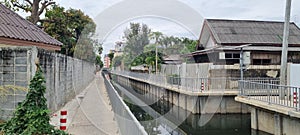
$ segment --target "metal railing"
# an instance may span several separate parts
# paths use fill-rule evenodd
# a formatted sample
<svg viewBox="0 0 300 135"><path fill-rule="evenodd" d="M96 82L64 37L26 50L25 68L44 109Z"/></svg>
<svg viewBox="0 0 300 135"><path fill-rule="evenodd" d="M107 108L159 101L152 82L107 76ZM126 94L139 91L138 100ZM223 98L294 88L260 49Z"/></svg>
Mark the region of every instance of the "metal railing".
<svg viewBox="0 0 300 135"><path fill-rule="evenodd" d="M130 110L128 106L127 106L114 88L112 84L107 80L108 78L109 77L104 75L106 74L103 74L105 84L108 94L110 100L115 116L116 120L117 120L121 135L147 135L147 133L144 128L139 122Z"/></svg>
<svg viewBox="0 0 300 135"><path fill-rule="evenodd" d="M184 77L180 77L175 75L153 74L140 73L125 71L111 71L112 75L113 74L124 76L128 78L135 79L143 80L143 82L147 82L153 84L163 86L169 88L177 88L181 91L197 92L216 91L239 91L238 82L240 78L206 78ZM269 78L245 78L245 81L246 80L263 83L279 84L279 79Z"/></svg>
<svg viewBox="0 0 300 135"><path fill-rule="evenodd" d="M239 86L241 91L240 95L248 98L266 102L270 104L274 104L292 108L297 109L295 110L300 111L300 104L299 100L300 94L300 87L282 86L283 85L273 84L263 83L247 81L239 81Z"/></svg>

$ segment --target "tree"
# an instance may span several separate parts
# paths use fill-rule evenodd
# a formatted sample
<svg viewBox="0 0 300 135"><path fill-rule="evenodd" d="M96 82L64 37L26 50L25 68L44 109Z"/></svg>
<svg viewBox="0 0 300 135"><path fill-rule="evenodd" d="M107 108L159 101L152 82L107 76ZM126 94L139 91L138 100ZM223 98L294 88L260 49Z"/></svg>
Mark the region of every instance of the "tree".
<svg viewBox="0 0 300 135"><path fill-rule="evenodd" d="M126 40L126 45L124 49L125 54L126 53L123 60L126 65L126 66L130 66L131 63L134 58L140 54L143 53L143 47L150 43L149 36L149 35L151 31L146 24L134 23L130 23L130 27L124 31L124 36Z"/></svg>
<svg viewBox="0 0 300 135"><path fill-rule="evenodd" d="M123 57L121 56L117 56L113 58L112 63L112 67L117 67L121 66Z"/></svg>
<svg viewBox="0 0 300 135"><path fill-rule="evenodd" d="M20 9L30 13L28 20L34 24L36 24L40 21L40 17L43 12L51 5L53 5L56 3L52 0L4 0L4 3L7 7L12 9L16 11L20 10Z"/></svg>
<svg viewBox="0 0 300 135"><path fill-rule="evenodd" d="M99 66L101 68L102 68L104 64L103 63L101 59L101 56L99 55L96 56L95 64Z"/></svg>
<svg viewBox="0 0 300 135"><path fill-rule="evenodd" d="M42 74L42 71L39 65L37 65L37 71L35 75L31 81L30 80L29 90L26 96L26 99L20 104L18 106L14 113L13 117L2 126L0 131L4 132L6 134L29 134L27 135L34 134L34 135L41 134L39 135L46 134L67 134L64 132L53 128L55 127L49 124L50 118L50 112L48 109L46 102L47 101L45 97L44 96L46 89L45 83L45 79Z"/></svg>
<svg viewBox="0 0 300 135"><path fill-rule="evenodd" d="M94 22L89 16L84 14L81 10L72 9L65 10L65 8L55 5L51 9L47 10L45 16L45 20L42 24L48 34L52 36L63 43L64 45L61 50L61 53L65 54L69 56L74 56L74 52L77 45L83 45L78 47L77 48L77 52L78 58L89 59L91 60L94 56L91 54L97 51L102 53L103 48L101 43L96 40L92 38L94 36L96 28L96 24ZM94 48L99 48L95 51ZM90 58L87 55L93 56Z"/></svg>
<svg viewBox="0 0 300 135"><path fill-rule="evenodd" d="M163 33L158 31L154 32L151 32L149 36L150 36L150 38L155 40L155 44L158 44L156 45L160 44L163 36Z"/></svg>

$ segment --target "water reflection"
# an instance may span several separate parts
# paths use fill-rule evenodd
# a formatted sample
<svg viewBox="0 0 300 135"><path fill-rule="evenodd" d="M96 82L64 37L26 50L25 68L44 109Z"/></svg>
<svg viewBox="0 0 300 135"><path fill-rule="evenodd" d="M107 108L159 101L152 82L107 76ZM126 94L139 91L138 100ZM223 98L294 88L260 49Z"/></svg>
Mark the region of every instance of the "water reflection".
<svg viewBox="0 0 300 135"><path fill-rule="evenodd" d="M251 130L251 118L250 114L218 114L214 115L210 121L206 124L204 126L200 126L200 115L195 115L181 108L167 102L163 100L152 99L148 97L146 98L135 95L145 102L149 102L149 100L158 101L153 104L149 106L159 114L165 116L165 118L172 122L177 123L177 121L183 121L183 123L179 125L177 129L172 128L168 124L161 121L156 120L157 116L153 116L153 112L146 112L150 110L143 106L141 107L134 104L122 91L118 91L121 96L130 109L136 117L141 123L144 127L146 131L149 135L210 135L270 135L259 131ZM139 92L135 90L127 87L125 88L129 91ZM210 117L211 115L206 114L202 114L202 116ZM167 113L169 115L163 115Z"/></svg>

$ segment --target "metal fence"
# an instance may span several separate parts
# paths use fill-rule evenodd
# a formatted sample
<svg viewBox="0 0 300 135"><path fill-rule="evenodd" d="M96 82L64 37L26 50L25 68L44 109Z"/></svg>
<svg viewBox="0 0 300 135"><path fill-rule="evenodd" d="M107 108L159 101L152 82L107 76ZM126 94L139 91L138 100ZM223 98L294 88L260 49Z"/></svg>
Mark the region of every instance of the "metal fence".
<svg viewBox="0 0 300 135"><path fill-rule="evenodd" d="M294 108L298 111L300 111L300 104L299 100L300 94L300 88L298 87L284 86L276 84L261 83L257 82L245 81L239 81L239 86L241 90L241 96L244 96L253 99L262 101L267 102L270 104L274 104L292 108Z"/></svg>
<svg viewBox="0 0 300 135"><path fill-rule="evenodd" d="M117 120L120 131L122 135L147 135L147 134L144 128L135 117L132 113L129 108L124 102L112 85L108 80L109 79L107 75L103 74L105 84L110 100L115 116L116 120Z"/></svg>
<svg viewBox="0 0 300 135"><path fill-rule="evenodd" d="M182 77L174 75L172 76L167 76L163 74L150 74L140 73L125 71L111 71L111 73L133 79L138 79L148 83L157 85L169 88L177 88L182 91L196 92L217 91L238 91L239 89L238 84L238 80L239 82L240 78L206 78L186 77ZM279 84L279 79L275 78L245 78L245 80L256 82L264 83Z"/></svg>

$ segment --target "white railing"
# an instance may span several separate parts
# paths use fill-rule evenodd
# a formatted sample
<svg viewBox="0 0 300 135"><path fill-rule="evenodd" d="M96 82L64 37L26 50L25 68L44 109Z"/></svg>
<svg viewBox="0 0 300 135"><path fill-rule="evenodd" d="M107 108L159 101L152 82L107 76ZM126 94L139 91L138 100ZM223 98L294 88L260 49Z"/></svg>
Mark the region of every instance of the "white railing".
<svg viewBox="0 0 300 135"><path fill-rule="evenodd" d="M102 76L103 74L105 84L110 100L115 116L116 120L117 120L121 135L148 135L144 128L139 122L130 110L129 108L124 102L108 79L109 79L107 74L107 77L103 72Z"/></svg>
<svg viewBox="0 0 300 135"><path fill-rule="evenodd" d="M239 91L238 82L240 78L206 78L184 77L180 77L176 75L153 74L140 73L125 71L109 71L113 74L118 75L129 78L142 81L148 83L153 84L167 88L175 88L181 91L194 92L200 92L219 91ZM279 80L275 78L245 78L245 80L247 80L255 82L265 83L278 84Z"/></svg>
<svg viewBox="0 0 300 135"><path fill-rule="evenodd" d="M298 111L300 111L300 104L299 100L300 92L300 88L298 87L284 86L276 84L263 83L247 81L239 81L239 86L241 90L241 91L240 95L248 98L257 100L267 102L270 104L274 104L292 108L294 108Z"/></svg>

